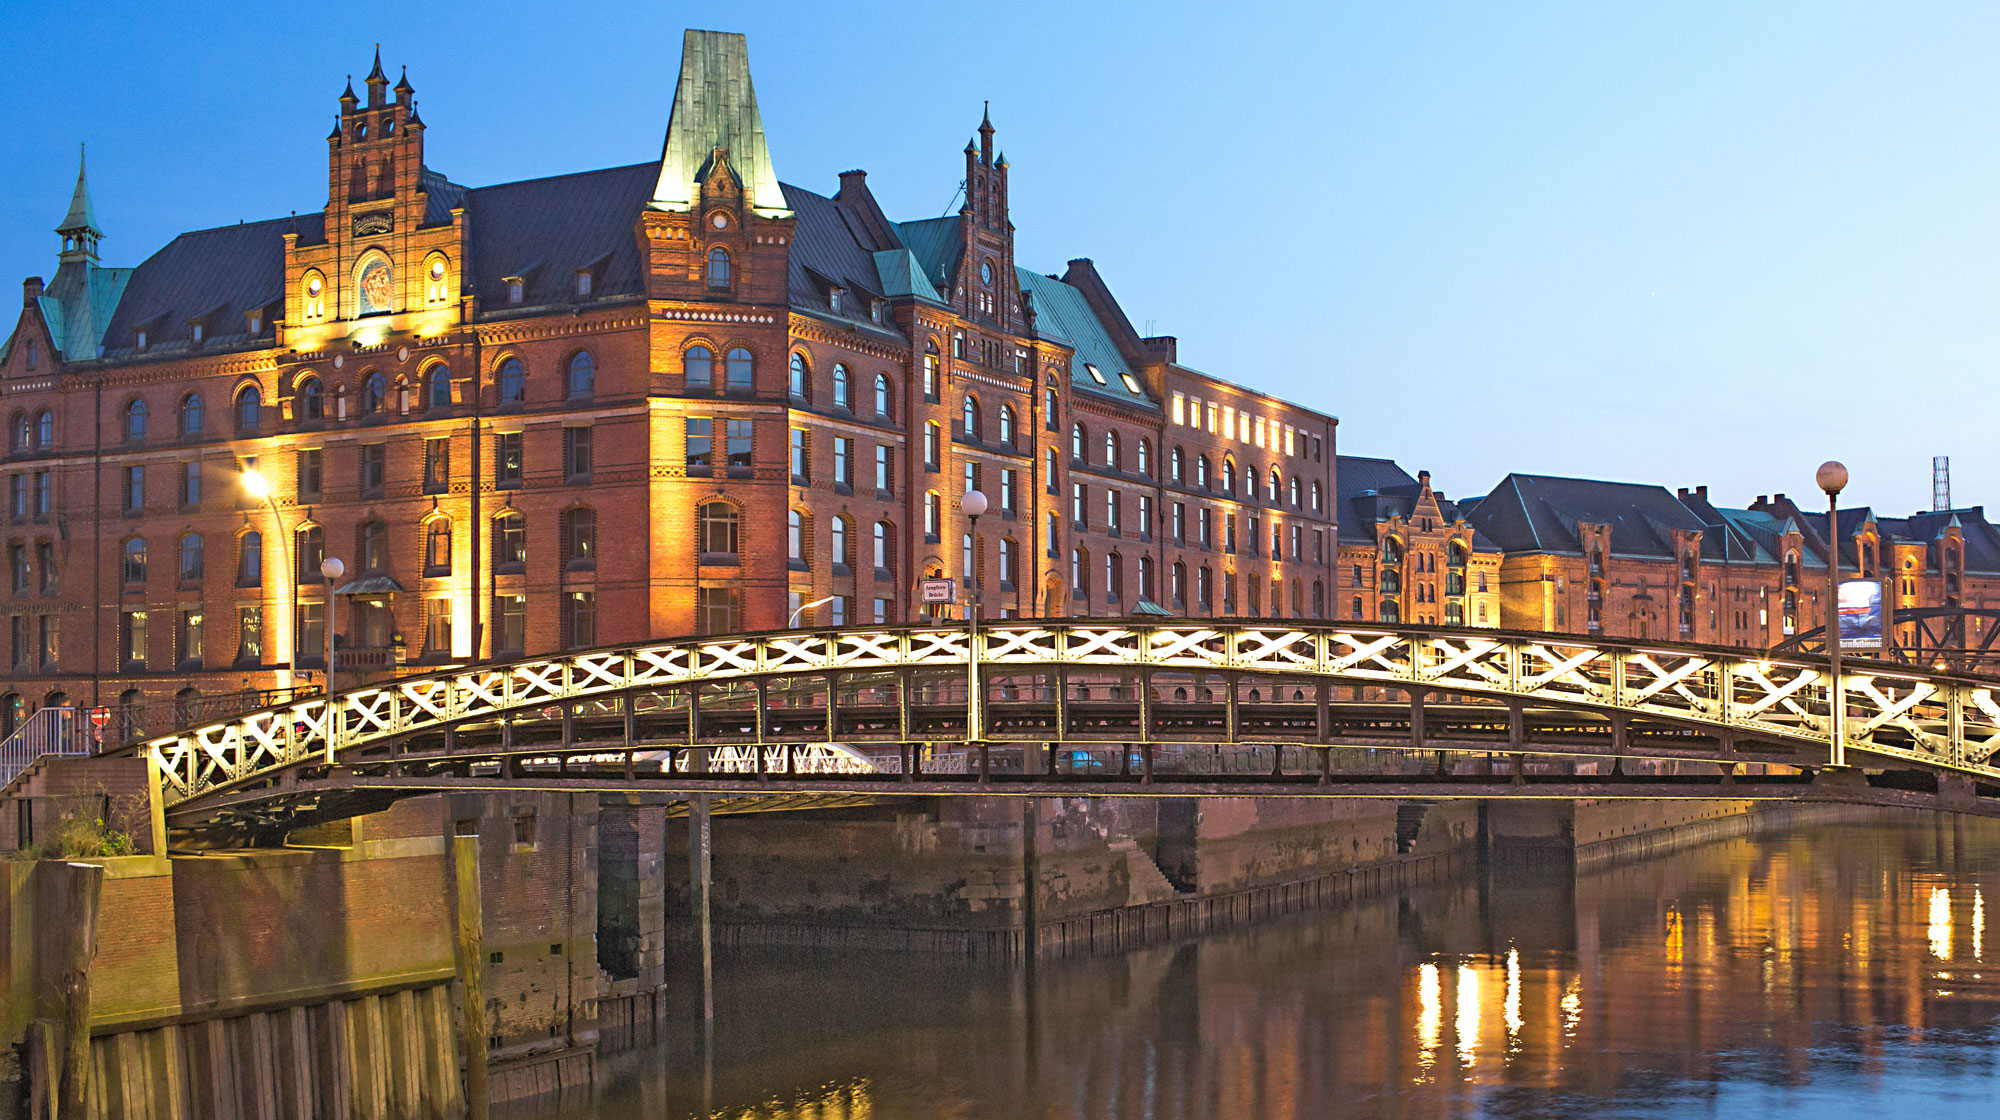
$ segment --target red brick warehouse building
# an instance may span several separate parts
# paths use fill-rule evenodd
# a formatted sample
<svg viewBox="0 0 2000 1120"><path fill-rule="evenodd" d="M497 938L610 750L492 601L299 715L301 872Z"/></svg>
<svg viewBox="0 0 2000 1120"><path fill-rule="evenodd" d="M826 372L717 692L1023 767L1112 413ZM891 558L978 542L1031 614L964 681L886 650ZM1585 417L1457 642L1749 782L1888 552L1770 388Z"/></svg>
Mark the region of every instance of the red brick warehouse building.
<svg viewBox="0 0 2000 1120"><path fill-rule="evenodd" d="M45 703L130 704L293 684L295 671L320 667L327 619L321 557L344 560L338 611L343 666L374 674L682 634L782 627L804 605L802 625L909 618L924 575L958 577L991 615L1126 614L1148 600L1180 615L1333 617L1335 419L1179 365L1174 339L1140 337L1087 259L1056 277L1016 268L1006 162L986 121L963 153L965 206L950 218L891 222L855 170L828 197L777 180L739 35L689 31L662 158L642 164L472 189L431 168L413 87L376 69L339 98L324 207L294 216L183 234L133 269L99 264L97 222L80 172L54 280L28 279L22 315L0 355L0 414L8 418L10 635L6 719ZM975 485L991 499L975 539L958 499Z"/></svg>

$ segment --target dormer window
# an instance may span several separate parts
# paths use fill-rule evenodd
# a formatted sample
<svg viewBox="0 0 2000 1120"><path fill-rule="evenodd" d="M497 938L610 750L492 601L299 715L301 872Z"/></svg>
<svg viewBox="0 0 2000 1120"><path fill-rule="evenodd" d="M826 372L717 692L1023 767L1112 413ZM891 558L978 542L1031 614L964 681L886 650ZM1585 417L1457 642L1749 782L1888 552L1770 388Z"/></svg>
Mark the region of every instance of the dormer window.
<svg viewBox="0 0 2000 1120"><path fill-rule="evenodd" d="M195 345L201 345L205 339L205 326L203 322L196 320L190 322L190 334L191 342Z"/></svg>
<svg viewBox="0 0 2000 1120"><path fill-rule="evenodd" d="M135 333L135 348L140 351L145 351L148 347L149 342L148 331L143 328L138 328Z"/></svg>
<svg viewBox="0 0 2000 1120"><path fill-rule="evenodd" d="M253 339L261 334L263 322L263 313L260 308L246 313L247 332Z"/></svg>
<svg viewBox="0 0 2000 1120"><path fill-rule="evenodd" d="M579 270L576 274L576 290L578 298L589 298L592 294L592 286L593 280L592 273L588 270Z"/></svg>
<svg viewBox="0 0 2000 1120"><path fill-rule="evenodd" d="M963 333L953 335L952 344L952 354L954 358L965 358L965 339Z"/></svg>
<svg viewBox="0 0 2000 1120"><path fill-rule="evenodd" d="M524 301L524 277L506 277L505 281L507 288L507 296L509 304L519 304Z"/></svg>
<svg viewBox="0 0 2000 1120"><path fill-rule="evenodd" d="M879 324L882 320L883 310L883 302L879 300L871 301L870 312L871 321Z"/></svg>
<svg viewBox="0 0 2000 1120"><path fill-rule="evenodd" d="M842 309L843 288L834 287L829 290L829 302L830 310L838 315Z"/></svg>

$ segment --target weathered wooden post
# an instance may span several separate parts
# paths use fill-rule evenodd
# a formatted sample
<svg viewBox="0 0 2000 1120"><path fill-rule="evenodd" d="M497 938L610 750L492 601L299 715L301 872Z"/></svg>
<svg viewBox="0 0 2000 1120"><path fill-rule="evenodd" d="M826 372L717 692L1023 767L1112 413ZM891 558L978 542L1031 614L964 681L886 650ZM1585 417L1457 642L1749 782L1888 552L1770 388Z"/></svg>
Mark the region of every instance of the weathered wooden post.
<svg viewBox="0 0 2000 1120"><path fill-rule="evenodd" d="M487 1029L483 980L483 915L479 866L479 835L453 836L452 857L456 891L456 948L465 1041L467 1120L487 1120L489 1107L487 1076Z"/></svg>

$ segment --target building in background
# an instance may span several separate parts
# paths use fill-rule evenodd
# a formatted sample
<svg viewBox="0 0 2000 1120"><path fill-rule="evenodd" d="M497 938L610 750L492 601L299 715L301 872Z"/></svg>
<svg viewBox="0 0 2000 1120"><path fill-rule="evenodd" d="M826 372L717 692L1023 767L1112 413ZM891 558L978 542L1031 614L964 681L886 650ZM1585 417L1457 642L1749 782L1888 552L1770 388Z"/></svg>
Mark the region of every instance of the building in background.
<svg viewBox="0 0 2000 1120"><path fill-rule="evenodd" d="M1502 625L1500 582L1503 557L1500 548L1466 522L1458 506L1433 490L1427 470L1413 478L1392 460L1343 455L1336 466L1340 489L1338 582L1339 617L1358 620L1495 627Z"/></svg>
<svg viewBox="0 0 2000 1120"><path fill-rule="evenodd" d="M828 196L777 180L740 35L689 31L660 160L496 186L465 187L429 165L414 87L374 66L362 96L344 89L327 143L328 197L310 213L183 234L133 268L102 267L88 186L80 172L52 283L29 279L21 317L0 355L0 413L6 416L11 645L4 719L41 703L128 704L297 685L322 666L328 628L339 631L343 669L373 675L672 635L908 619L922 577L953 576L988 615L1128 614L1148 601L1175 614L1332 617L1335 419L1179 365L1174 339L1138 336L1088 259L1055 276L1016 267L1007 162L986 119L963 151L965 204L953 217L892 222L855 170ZM992 501L976 536L958 501L975 486ZM337 586L320 579L324 557L345 562Z"/></svg>

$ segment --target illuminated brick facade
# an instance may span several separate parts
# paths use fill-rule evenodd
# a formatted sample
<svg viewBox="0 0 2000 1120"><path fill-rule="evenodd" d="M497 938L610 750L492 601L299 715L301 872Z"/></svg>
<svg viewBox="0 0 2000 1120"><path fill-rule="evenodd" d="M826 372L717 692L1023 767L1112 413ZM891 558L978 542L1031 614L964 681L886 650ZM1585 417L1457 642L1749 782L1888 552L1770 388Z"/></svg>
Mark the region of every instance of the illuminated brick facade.
<svg viewBox="0 0 2000 1120"><path fill-rule="evenodd" d="M1178 365L1173 338L1140 338L1088 261L1072 261L1061 278L1015 270L1006 163L986 122L964 152L966 206L952 218L890 222L856 171L829 197L777 182L763 139L741 37L691 31L660 161L478 189L429 168L414 90L375 68L361 97L345 90L328 147L328 199L314 213L182 235L136 268L104 268L81 176L53 282L27 281L23 313L0 358L0 408L8 418L10 626L7 718L47 702L114 705L316 682L326 630L322 554L344 560L337 612L343 670L368 675L686 633L913 618L921 577L953 576L993 614L1130 614L1146 599L1178 615L1333 616L1335 420ZM992 502L974 537L959 502L970 481Z"/></svg>

